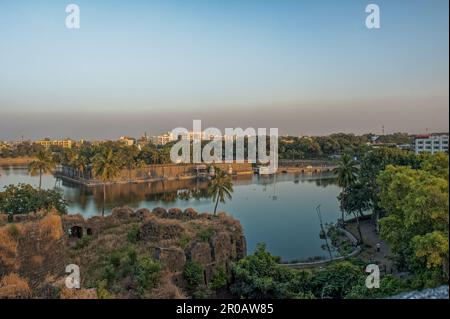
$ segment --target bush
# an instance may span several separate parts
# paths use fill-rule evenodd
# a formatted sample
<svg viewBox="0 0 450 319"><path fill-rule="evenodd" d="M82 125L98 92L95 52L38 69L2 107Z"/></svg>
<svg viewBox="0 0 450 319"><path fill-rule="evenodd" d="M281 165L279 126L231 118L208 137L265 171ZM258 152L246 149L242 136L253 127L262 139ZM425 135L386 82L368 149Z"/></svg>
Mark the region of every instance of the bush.
<svg viewBox="0 0 450 319"><path fill-rule="evenodd" d="M132 229L127 233L127 240L131 243L135 243L139 241L140 237L140 229L138 225L133 225Z"/></svg>
<svg viewBox="0 0 450 319"><path fill-rule="evenodd" d="M250 255L233 265L233 273L236 280L231 287L231 291L240 298L261 299L276 299L291 298L295 297L295 293L292 288L292 284L296 281L296 272L284 266L278 264L279 259L265 250L265 244L259 244L254 254Z"/></svg>
<svg viewBox="0 0 450 319"><path fill-rule="evenodd" d="M204 268L199 263L190 261L191 262L187 262L184 270L183 275L187 282L190 290L194 290L204 283Z"/></svg>
<svg viewBox="0 0 450 319"><path fill-rule="evenodd" d="M265 250L265 245L259 244L254 254L250 255L233 265L232 269L235 280L231 287L231 292L240 298L261 299L275 299L298 298L304 299L321 298L327 298L340 299L357 295L361 296L368 292L362 291L362 285L365 285L365 280L367 275L364 271L364 264L359 260L355 260L331 263L322 269L306 270L294 270L282 265L278 264L278 259ZM386 291L379 294L391 292L397 283L386 278Z"/></svg>
<svg viewBox="0 0 450 319"><path fill-rule="evenodd" d="M124 247L124 248L111 252L104 265L102 271L101 280L98 284L97 287L107 291L107 288L114 288L114 283L119 283L118 287L124 278L128 278L132 284L133 287L137 287L137 291L141 296L147 290L155 287L159 281L162 268L160 263L147 256L138 256L135 250L130 247Z"/></svg>
<svg viewBox="0 0 450 319"><path fill-rule="evenodd" d="M365 284L365 280L361 279L359 283L353 287L349 293L344 297L347 299L371 299L387 297L396 295L400 293L412 289L407 285L406 281L395 277L391 275L386 275L380 278L380 287L376 289L368 289Z"/></svg>
<svg viewBox="0 0 450 319"><path fill-rule="evenodd" d="M75 244L74 249L76 249L76 250L85 248L89 243L91 241L92 237L88 235L89 236L85 236L78 240Z"/></svg>
<svg viewBox="0 0 450 319"><path fill-rule="evenodd" d="M227 275L223 266L216 268L213 274L213 276L211 282L211 288L215 290L219 289L227 285Z"/></svg>
<svg viewBox="0 0 450 319"><path fill-rule="evenodd" d="M343 298L351 291L353 287L366 278L366 275L361 267L355 265L349 261L344 261L342 262L332 263L323 269L315 271L311 284L313 294L319 298L328 298L339 299Z"/></svg>
<svg viewBox="0 0 450 319"><path fill-rule="evenodd" d="M67 212L67 203L64 199L62 193L56 190L41 190L34 188L28 184L18 184L18 186L14 185L5 186L3 192L0 192L0 211L5 212L11 215L16 214L26 214L32 212L36 212L40 210L49 210L54 209L63 214Z"/></svg>
<svg viewBox="0 0 450 319"><path fill-rule="evenodd" d="M214 234L215 234L215 230L213 228L209 227L204 229L203 229L198 232L197 236L199 240L205 242L209 242Z"/></svg>
<svg viewBox="0 0 450 319"><path fill-rule="evenodd" d="M160 272L162 268L160 263L155 261L150 258L145 256L139 259L137 264L136 273L136 278L139 285L139 290L142 292L147 289L155 287L159 281L160 277Z"/></svg>

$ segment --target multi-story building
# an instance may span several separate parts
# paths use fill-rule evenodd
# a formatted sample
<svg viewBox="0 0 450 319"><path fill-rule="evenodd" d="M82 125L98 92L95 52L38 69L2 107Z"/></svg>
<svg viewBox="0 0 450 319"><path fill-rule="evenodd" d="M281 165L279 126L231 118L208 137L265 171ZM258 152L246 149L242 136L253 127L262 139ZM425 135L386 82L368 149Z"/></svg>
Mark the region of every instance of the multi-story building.
<svg viewBox="0 0 450 319"><path fill-rule="evenodd" d="M152 136L150 139L151 142L156 145L164 145L175 140L175 138L173 134L171 133L167 133L165 134L156 136Z"/></svg>
<svg viewBox="0 0 450 319"><path fill-rule="evenodd" d="M414 143L414 149L416 154L423 152L428 152L433 154L437 152L448 152L448 146L449 134L430 134L428 135L421 135L415 136Z"/></svg>
<svg viewBox="0 0 450 319"><path fill-rule="evenodd" d="M128 146L131 146L135 144L136 142L137 141L133 138L126 136L121 136L119 139L119 141L123 143Z"/></svg>
<svg viewBox="0 0 450 319"><path fill-rule="evenodd" d="M35 143L40 145L46 148L48 148L52 146L56 146L64 148L72 148L73 144L73 141L69 139L62 140L58 140L42 139L44 140L39 140L35 142Z"/></svg>

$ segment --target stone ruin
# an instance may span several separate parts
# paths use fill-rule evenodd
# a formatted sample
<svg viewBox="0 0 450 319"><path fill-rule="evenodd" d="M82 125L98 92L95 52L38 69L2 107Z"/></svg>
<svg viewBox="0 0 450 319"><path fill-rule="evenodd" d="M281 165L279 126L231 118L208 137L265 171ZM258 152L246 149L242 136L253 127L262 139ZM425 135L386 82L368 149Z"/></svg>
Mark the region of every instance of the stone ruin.
<svg viewBox="0 0 450 319"><path fill-rule="evenodd" d="M29 280L30 286L35 287L44 281L49 276L65 276L65 266L71 263L67 248L74 245L85 236L97 237L106 229L130 222L139 222L140 228L140 240L150 247L149 253L163 264L165 268L171 275L172 282L177 286L183 288L187 285L183 277L183 272L188 261L192 261L201 264L204 270L204 282L209 284L215 271L219 267L225 270L227 274L231 277L231 263L246 257L246 243L240 223L223 213L214 216L206 213L199 214L192 207L183 211L176 208L167 210L163 208L156 208L152 211L144 208L134 211L127 207L114 209L110 215L105 217L96 216L86 219L81 215L51 215L56 227L61 230L58 232L44 231L40 228L45 220L49 218L43 214L14 215L14 223L1 227L0 231L5 229L11 225L19 225L26 228L27 232L17 240L15 251L10 251L0 243L0 278L7 273L14 272ZM199 239L194 230L212 228L211 237ZM180 245L182 238L187 238L185 245Z"/></svg>

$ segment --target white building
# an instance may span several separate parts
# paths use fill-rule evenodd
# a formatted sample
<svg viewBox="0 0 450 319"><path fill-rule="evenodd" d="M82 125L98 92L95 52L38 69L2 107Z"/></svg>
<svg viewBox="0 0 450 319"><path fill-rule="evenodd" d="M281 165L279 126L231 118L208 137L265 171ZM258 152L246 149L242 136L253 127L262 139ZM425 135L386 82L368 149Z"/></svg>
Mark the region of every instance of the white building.
<svg viewBox="0 0 450 319"><path fill-rule="evenodd" d="M175 140L175 138L173 134L172 133L169 133L165 134L156 136L152 136L150 139L151 142L156 145L164 145Z"/></svg>
<svg viewBox="0 0 450 319"><path fill-rule="evenodd" d="M448 146L449 134L440 134L438 135L420 135L415 137L414 142L414 148L416 154L423 152L429 152L433 154L436 152L448 152Z"/></svg>

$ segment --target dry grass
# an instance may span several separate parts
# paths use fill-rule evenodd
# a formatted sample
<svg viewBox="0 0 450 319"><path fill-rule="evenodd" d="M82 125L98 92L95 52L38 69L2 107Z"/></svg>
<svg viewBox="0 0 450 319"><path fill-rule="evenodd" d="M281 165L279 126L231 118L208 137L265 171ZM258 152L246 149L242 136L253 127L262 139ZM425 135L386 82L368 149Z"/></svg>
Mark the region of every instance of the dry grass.
<svg viewBox="0 0 450 319"><path fill-rule="evenodd" d="M58 214L51 213L39 221L38 228L40 233L42 237L46 237L47 236L54 239L58 240L61 239L64 234L62 224L61 218Z"/></svg>
<svg viewBox="0 0 450 319"><path fill-rule="evenodd" d="M18 239L26 234L26 230L22 225L18 224L12 224L0 228L0 259L4 265L10 268L16 269L18 267L16 258L17 254L18 246Z"/></svg>
<svg viewBox="0 0 450 319"><path fill-rule="evenodd" d="M169 276L169 274L168 273L163 275L158 286L151 291L151 293L146 297L153 299L187 299L186 295L185 295L181 289L174 284Z"/></svg>
<svg viewBox="0 0 450 319"><path fill-rule="evenodd" d="M32 297L32 292L27 281L15 273L10 273L5 275L0 282L0 298L15 299L24 299Z"/></svg>
<svg viewBox="0 0 450 319"><path fill-rule="evenodd" d="M60 294L60 298L63 299L98 299L97 293L95 289L69 289L65 287L61 290Z"/></svg>

